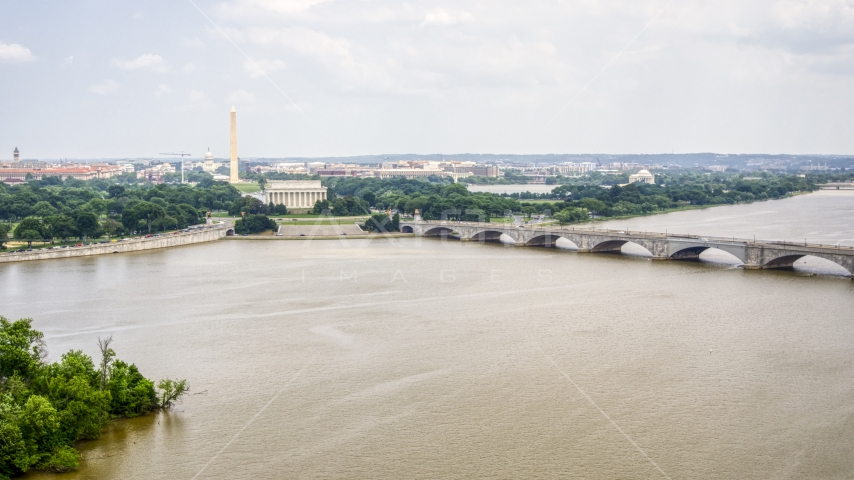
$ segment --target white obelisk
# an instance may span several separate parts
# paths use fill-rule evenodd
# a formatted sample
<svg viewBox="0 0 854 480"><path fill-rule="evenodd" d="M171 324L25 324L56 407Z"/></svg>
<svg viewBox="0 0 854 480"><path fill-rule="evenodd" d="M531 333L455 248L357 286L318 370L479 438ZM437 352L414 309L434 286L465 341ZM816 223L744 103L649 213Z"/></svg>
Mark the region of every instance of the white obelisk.
<svg viewBox="0 0 854 480"><path fill-rule="evenodd" d="M239 183L239 176L238 153L237 146L236 111L233 105L231 110L230 117L230 183Z"/></svg>

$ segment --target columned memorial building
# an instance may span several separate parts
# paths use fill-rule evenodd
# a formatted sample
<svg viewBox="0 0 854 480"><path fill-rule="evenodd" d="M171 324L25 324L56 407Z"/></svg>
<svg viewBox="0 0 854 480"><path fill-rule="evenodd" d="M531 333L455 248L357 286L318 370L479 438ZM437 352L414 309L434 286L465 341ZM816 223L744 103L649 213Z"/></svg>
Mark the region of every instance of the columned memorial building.
<svg viewBox="0 0 854 480"><path fill-rule="evenodd" d="M268 203L273 203L274 205L283 204L289 209L311 209L319 199L321 201L326 200L327 188L322 186L320 181L271 181L266 188L266 198Z"/></svg>

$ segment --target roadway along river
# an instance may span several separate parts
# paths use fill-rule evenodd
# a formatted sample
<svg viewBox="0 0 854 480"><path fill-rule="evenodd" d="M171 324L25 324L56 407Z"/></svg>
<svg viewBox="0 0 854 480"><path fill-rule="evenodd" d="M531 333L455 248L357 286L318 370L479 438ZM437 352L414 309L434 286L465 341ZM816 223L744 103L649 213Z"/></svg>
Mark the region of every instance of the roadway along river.
<svg viewBox="0 0 854 480"><path fill-rule="evenodd" d="M414 239L372 241L224 241L152 252L0 265L0 313L12 319L30 315L46 334L52 360L72 347L95 355L97 337L112 334L119 357L136 363L148 377L188 377L194 394L170 412L129 421L83 448L86 460L79 472L60 477L35 474L26 478L104 479L197 478L749 478L851 478L854 474L854 294L854 281L834 276L809 277L792 272L744 271L723 265L650 261L631 257ZM832 219L851 239L851 197L839 196L811 229L820 233ZM730 207L731 214L758 208L792 208L780 218L796 218L804 204L794 200ZM670 230L692 231L675 216ZM724 217L715 226L738 232ZM829 196L799 197L824 202Z"/></svg>

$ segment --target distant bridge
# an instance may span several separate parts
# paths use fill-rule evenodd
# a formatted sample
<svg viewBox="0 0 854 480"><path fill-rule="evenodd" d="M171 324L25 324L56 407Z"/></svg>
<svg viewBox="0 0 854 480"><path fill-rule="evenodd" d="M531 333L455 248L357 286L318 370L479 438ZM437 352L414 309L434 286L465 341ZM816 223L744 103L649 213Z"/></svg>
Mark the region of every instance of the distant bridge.
<svg viewBox="0 0 854 480"><path fill-rule="evenodd" d="M825 190L854 190L854 182L832 182L828 183L817 185L820 189Z"/></svg>
<svg viewBox="0 0 854 480"><path fill-rule="evenodd" d="M745 269L791 269L795 261L807 255L822 258L844 267L854 276L854 247L821 245L815 244L748 240L744 239L625 231L584 229L569 227L540 227L470 222L422 221L400 221L401 232L428 237L456 238L463 241L498 242L503 234L511 238L517 247L552 247L559 238L567 239L577 246L578 252L593 253L618 253L627 242L642 246L650 252L653 260L699 260L700 253L712 247L731 254L741 261Z"/></svg>

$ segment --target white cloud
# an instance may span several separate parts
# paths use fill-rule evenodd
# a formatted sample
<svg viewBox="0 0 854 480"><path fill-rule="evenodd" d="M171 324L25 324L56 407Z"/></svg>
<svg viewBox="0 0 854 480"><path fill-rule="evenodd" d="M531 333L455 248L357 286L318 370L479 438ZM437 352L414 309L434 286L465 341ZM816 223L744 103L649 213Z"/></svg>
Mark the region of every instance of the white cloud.
<svg viewBox="0 0 854 480"><path fill-rule="evenodd" d="M457 12L449 12L440 8L438 8L430 12L426 13L424 20L420 25L421 27L433 25L448 26L459 24L459 23L470 22L473 18L471 13L463 11Z"/></svg>
<svg viewBox="0 0 854 480"><path fill-rule="evenodd" d="M19 44L7 44L0 42L0 61L10 63L21 63L34 61L35 58L29 49Z"/></svg>
<svg viewBox="0 0 854 480"><path fill-rule="evenodd" d="M240 89L231 93L228 99L228 103L236 105L245 105L254 103L257 100L254 94L250 93L243 89Z"/></svg>
<svg viewBox="0 0 854 480"><path fill-rule="evenodd" d="M185 37L182 41L182 45L186 48L200 48L204 47L204 43L197 37Z"/></svg>
<svg viewBox="0 0 854 480"><path fill-rule="evenodd" d="M116 93L118 90L119 84L111 79L107 79L102 83L89 86L89 91L96 94L103 95L108 95Z"/></svg>
<svg viewBox="0 0 854 480"><path fill-rule="evenodd" d="M205 96L203 92L194 90L191 90L188 98L192 102L200 102L204 100Z"/></svg>
<svg viewBox="0 0 854 480"><path fill-rule="evenodd" d="M73 64L74 58L73 56L69 56L65 58L64 61L67 64Z"/></svg>
<svg viewBox="0 0 854 480"><path fill-rule="evenodd" d="M282 61L277 59L272 61L260 59L250 59L245 61L243 65L245 71L253 78L257 78L270 73L283 70L286 68L286 64Z"/></svg>
<svg viewBox="0 0 854 480"><path fill-rule="evenodd" d="M315 154L382 150L429 151L633 151L709 149L739 151L779 150L852 151L854 137L841 134L854 103L854 0L719 0L715 2L654 0L561 0L550 2L455 0L415 1L217 0L202 8L257 65L248 60L199 14L197 23L173 29L172 50L156 46L105 54L111 71L84 80L81 90L110 76L122 83L92 85L92 92L120 97L176 100L188 112L232 106L224 101L250 106L271 126L308 124L301 111L323 128L343 132L335 141L311 143L307 134L292 142L296 151ZM33 42L38 64L50 57L60 64L69 53L61 44L46 53ZM280 90L248 79L266 71ZM137 28L139 21L116 18L117 28ZM258 144L272 152L279 146L271 135ZM78 51L73 69L90 62L89 57ZM158 91L158 84L168 82L173 94ZM162 70L151 79L131 77ZM25 89L26 77L10 78ZM191 81L182 86L170 73ZM290 99L307 109L293 111ZM161 34L174 24L157 26ZM667 5L663 13L643 29Z"/></svg>
<svg viewBox="0 0 854 480"><path fill-rule="evenodd" d="M173 90L172 89L172 88L165 84L160 84L157 89L154 93L154 95L159 97L165 95L171 94Z"/></svg>
<svg viewBox="0 0 854 480"><path fill-rule="evenodd" d="M271 14L278 15L287 15L309 11L313 7L328 1L326 0L238 0L229 4L222 4L218 6L220 16L229 17L265 17Z"/></svg>
<svg viewBox="0 0 854 480"><path fill-rule="evenodd" d="M112 64L116 67L125 70L148 70L158 72L164 72L168 69L166 63L160 55L150 54L144 54L133 60L123 60L113 59Z"/></svg>

